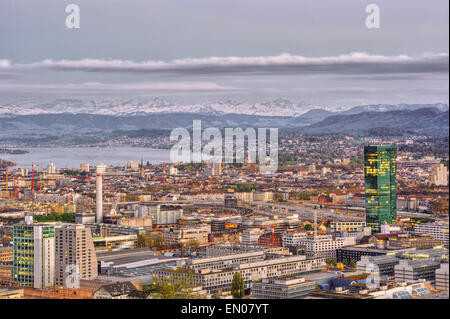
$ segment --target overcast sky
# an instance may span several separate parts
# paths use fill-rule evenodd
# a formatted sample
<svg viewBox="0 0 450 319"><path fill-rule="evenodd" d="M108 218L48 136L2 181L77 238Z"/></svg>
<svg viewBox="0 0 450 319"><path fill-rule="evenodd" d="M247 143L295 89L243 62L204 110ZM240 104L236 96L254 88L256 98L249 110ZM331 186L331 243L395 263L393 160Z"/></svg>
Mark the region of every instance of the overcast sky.
<svg viewBox="0 0 450 319"><path fill-rule="evenodd" d="M17 0L0 0L0 103L29 99L114 97L163 97L173 101L196 103L228 99L251 102L275 99L281 97L329 108L367 104L390 103L448 103L449 0L371 0L125 0L41 0L37 1ZM68 29L65 24L66 17L65 8L71 2L80 6L80 29ZM376 3L380 9L380 29L366 28L366 5Z"/></svg>

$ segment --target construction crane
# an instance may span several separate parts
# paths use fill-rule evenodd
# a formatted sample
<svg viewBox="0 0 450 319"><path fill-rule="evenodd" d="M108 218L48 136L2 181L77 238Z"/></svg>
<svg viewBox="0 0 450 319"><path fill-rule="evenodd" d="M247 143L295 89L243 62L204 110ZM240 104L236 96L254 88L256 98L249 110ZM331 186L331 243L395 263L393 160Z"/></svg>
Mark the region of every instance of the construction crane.
<svg viewBox="0 0 450 319"><path fill-rule="evenodd" d="M33 162L30 164L18 163L17 162L15 166L27 167L31 166L31 187L32 199L34 199L35 189L35 180L34 176L35 170L35 166L38 167L40 167L40 170L42 170L42 164L36 164ZM15 186L16 196L17 198L18 196L18 186ZM41 192L40 185L38 185L38 191ZM8 172L6 178L8 182ZM16 180L18 179L16 178L15 178ZM8 186L7 189L8 191Z"/></svg>
<svg viewBox="0 0 450 319"><path fill-rule="evenodd" d="M265 228L266 230L270 229L271 231L271 246L275 247L275 229L276 225L262 225L260 226L252 226L255 228Z"/></svg>

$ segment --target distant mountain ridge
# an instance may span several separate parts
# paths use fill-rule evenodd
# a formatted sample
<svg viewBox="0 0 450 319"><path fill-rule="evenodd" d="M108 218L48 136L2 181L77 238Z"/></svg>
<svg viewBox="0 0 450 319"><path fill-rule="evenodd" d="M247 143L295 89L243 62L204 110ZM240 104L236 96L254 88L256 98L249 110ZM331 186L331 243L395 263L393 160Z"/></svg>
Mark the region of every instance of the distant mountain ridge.
<svg viewBox="0 0 450 319"><path fill-rule="evenodd" d="M342 114L356 114L366 112L385 112L389 111L410 110L414 110L424 108L435 108L439 110L444 112L449 110L449 106L447 104L439 103L433 104L399 104L395 105L385 104L369 105L355 106L348 110L340 112Z"/></svg>
<svg viewBox="0 0 450 319"><path fill-rule="evenodd" d="M381 134L384 130L396 129L398 134L399 132L440 136L448 136L449 132L449 110L443 111L434 107L429 108L407 109L393 111L377 112L372 111L353 114L344 114L332 115L321 121L300 129L302 133L311 134L353 134L368 133L377 131Z"/></svg>
<svg viewBox="0 0 450 319"><path fill-rule="evenodd" d="M163 113L189 113L214 115L229 114L236 114L266 116L299 116L309 109L315 107L304 102L294 103L286 99L279 98L272 101L253 103L232 101L230 100L207 103L186 104L170 102L160 98L154 98L149 100L139 99L107 100L102 99L85 101L77 99L60 99L45 103L35 102L9 103L11 104L0 105L0 117L8 117L20 115L59 114L65 113L82 114L110 115L119 116L136 116Z"/></svg>
<svg viewBox="0 0 450 319"><path fill-rule="evenodd" d="M194 120L202 120L202 128L211 127L223 128L228 127L272 127L297 131L307 134L373 134L377 135L390 134L398 135L409 134L420 134L440 136L448 134L448 105L440 103L432 104L407 104L391 105L385 104L357 106L343 111L331 111L314 107L297 115L287 112L291 108L298 111L300 107L299 103L294 107L290 101L283 99L263 103L253 104L250 109L243 109L243 103L229 101L221 102L222 112L218 106L205 105L196 109L187 111L182 106L177 112L168 110L174 105L154 99L155 105L151 107L152 112L147 112L150 107L146 104L140 104L130 100L118 105L104 101L99 104L93 102L87 106L80 100L59 100L55 103L40 104L39 109L32 111L34 103L18 106L0 107L0 138L18 135L46 135L98 133L107 134L114 131L164 130L170 130L177 127L191 128ZM108 105L113 109L108 111L115 114L100 114L107 109ZM79 112L68 112L77 108ZM79 111L88 109L92 112ZM304 108L311 107L304 104Z"/></svg>
<svg viewBox="0 0 450 319"><path fill-rule="evenodd" d="M434 107L444 111L448 110L448 105L440 103L430 104L401 104L395 105L385 104L356 106L339 112L318 107L304 102L294 103L287 99L281 98L270 101L254 103L240 102L229 100L210 103L183 104L170 102L160 98L156 97L152 99L93 99L89 100L73 99L59 99L48 102L36 102L32 101L0 105L0 117L13 117L21 115L56 114L70 113L75 114L88 114L122 116L138 116L162 113L189 113L213 115L235 114L265 116L277 116L300 117L304 124L311 124L322 120L331 115L338 114L355 114L370 111L381 112L406 109L411 110L421 108Z"/></svg>

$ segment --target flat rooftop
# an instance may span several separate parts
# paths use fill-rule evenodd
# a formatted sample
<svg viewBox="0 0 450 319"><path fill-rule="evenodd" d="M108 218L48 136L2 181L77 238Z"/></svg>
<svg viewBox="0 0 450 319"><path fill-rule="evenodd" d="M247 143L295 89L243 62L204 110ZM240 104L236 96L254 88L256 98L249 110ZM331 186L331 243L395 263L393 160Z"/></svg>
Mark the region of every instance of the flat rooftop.
<svg viewBox="0 0 450 319"><path fill-rule="evenodd" d="M337 273L325 272L316 272L318 273L313 273L302 275L305 279L309 281L320 280L338 277L341 277L341 275Z"/></svg>
<svg viewBox="0 0 450 319"><path fill-rule="evenodd" d="M112 251L110 252L106 251L101 252L97 252L97 257L98 261L103 261L118 260L124 258L129 258L132 260L140 260L148 258L157 255L157 252L152 251L147 248L135 248L133 249L127 249L116 251Z"/></svg>

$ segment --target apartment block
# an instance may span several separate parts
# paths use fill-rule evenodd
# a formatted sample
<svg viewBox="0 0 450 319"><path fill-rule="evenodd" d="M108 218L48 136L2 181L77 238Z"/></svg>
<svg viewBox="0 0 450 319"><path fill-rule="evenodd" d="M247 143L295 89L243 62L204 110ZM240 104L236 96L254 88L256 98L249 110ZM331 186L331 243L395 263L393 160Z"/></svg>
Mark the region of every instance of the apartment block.
<svg viewBox="0 0 450 319"><path fill-rule="evenodd" d="M90 228L80 225L62 225L55 228L56 244L56 285L71 288L78 286L78 283L72 282L69 280L77 274L79 279L91 280L97 278L97 260L92 236Z"/></svg>
<svg viewBox="0 0 450 319"><path fill-rule="evenodd" d="M333 239L331 235L312 235L298 241L298 245L306 247L306 258L336 258L336 250L344 246L344 239Z"/></svg>
<svg viewBox="0 0 450 319"><path fill-rule="evenodd" d="M299 246L301 241L307 238L307 236L308 236L306 232L285 232L282 237L282 245L286 247L287 246Z"/></svg>

